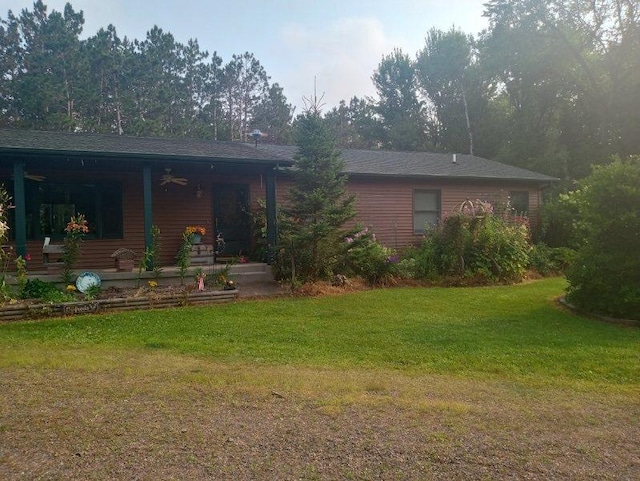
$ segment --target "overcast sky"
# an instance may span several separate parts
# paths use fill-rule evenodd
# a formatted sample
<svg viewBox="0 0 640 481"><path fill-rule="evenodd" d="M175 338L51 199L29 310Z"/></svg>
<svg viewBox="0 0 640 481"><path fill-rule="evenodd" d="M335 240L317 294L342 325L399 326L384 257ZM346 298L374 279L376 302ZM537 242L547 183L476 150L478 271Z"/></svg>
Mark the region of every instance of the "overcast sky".
<svg viewBox="0 0 640 481"><path fill-rule="evenodd" d="M423 47L427 31L433 27L447 30L454 26L474 36L487 26L487 19L482 16L484 0L298 0L90 0L72 0L73 8L84 12L85 24L83 37L94 35L101 28L113 23L119 36L144 40L147 31L155 25L173 34L178 42L185 43L191 38L197 39L202 50L217 51L225 63L235 54L250 52L259 60L274 83L281 85L289 102L301 109L303 96L308 98L313 95L315 77L318 96L324 95L325 111L336 105L341 99L348 100L354 96L375 96L371 77L384 55L389 55L397 46L412 57ZM24 8L32 9L33 0L0 0L0 17L6 20L8 9L17 14ZM49 10L63 11L66 0L44 0Z"/></svg>

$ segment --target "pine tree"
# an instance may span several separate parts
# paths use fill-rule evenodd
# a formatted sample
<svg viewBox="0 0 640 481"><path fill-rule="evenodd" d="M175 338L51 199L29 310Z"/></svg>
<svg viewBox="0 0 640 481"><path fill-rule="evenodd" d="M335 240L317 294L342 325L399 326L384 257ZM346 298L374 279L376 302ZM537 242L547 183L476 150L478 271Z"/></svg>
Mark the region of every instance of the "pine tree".
<svg viewBox="0 0 640 481"><path fill-rule="evenodd" d="M338 246L345 234L341 227L355 216L355 197L346 193L346 176L343 172L344 163L335 147L336 143L326 122L322 118L317 108L310 108L298 118L295 136L298 151L295 157L294 184L289 193L289 203L285 212L287 219L283 227L284 248L285 256L291 260L292 280L311 281L330 275L338 252Z"/></svg>

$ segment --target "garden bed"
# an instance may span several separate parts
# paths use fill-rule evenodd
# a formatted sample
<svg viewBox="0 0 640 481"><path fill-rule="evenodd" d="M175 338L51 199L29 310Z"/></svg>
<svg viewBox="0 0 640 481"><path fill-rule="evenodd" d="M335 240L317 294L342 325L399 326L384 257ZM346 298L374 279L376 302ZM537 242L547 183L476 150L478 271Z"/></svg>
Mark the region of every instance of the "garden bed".
<svg viewBox="0 0 640 481"><path fill-rule="evenodd" d="M206 304L232 301L238 297L238 290L225 290L195 291L182 288L183 289L169 289L162 292L125 292L122 296L108 297L115 292L105 291L101 297L96 299L68 302L53 303L23 302L0 306L0 321L8 321L70 316L99 313L110 311L120 311L175 307L198 304ZM118 290L116 294L123 294Z"/></svg>

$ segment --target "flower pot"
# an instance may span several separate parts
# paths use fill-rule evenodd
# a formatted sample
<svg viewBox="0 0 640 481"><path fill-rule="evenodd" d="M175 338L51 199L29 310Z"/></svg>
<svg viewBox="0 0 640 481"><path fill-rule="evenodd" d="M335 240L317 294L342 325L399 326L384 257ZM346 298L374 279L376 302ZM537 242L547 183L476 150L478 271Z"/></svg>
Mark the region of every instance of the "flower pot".
<svg viewBox="0 0 640 481"><path fill-rule="evenodd" d="M202 235L198 233L194 233L193 236L193 243L196 244L200 244L202 240Z"/></svg>

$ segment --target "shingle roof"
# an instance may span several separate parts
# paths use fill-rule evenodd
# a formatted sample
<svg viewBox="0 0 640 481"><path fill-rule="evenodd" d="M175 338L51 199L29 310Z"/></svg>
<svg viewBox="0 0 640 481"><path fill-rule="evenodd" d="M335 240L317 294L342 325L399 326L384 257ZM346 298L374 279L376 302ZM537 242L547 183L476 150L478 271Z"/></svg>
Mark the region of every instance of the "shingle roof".
<svg viewBox="0 0 640 481"><path fill-rule="evenodd" d="M152 138L121 136L102 134L51 132L14 129L0 129L0 152L26 152L44 154L77 154L110 155L140 159L169 158L186 159L196 161L215 161L277 163L287 166L292 164L297 147L260 144L256 148L252 144L180 138ZM511 180L543 183L556 182L556 178L480 157L457 153L455 164L451 154L373 150L343 149L341 155L345 162L344 172L349 175L440 178L444 179Z"/></svg>
<svg viewBox="0 0 640 481"><path fill-rule="evenodd" d="M421 152L403 152L376 150L343 149L341 155L345 162L344 172L350 175L408 177L425 177L488 180L506 180L527 181L543 183L554 182L559 179L484 158L465 154L456 154L456 162L454 163L452 154L448 154ZM278 146L267 144L260 144L257 149L264 152L268 152L292 160L297 150L296 146Z"/></svg>
<svg viewBox="0 0 640 481"><path fill-rule="evenodd" d="M189 139L132 137L103 134L53 132L12 129L0 129L0 152L26 152L46 154L77 154L114 155L130 158L164 158L168 157L202 161L216 160L276 163L284 161L280 157L268 152L258 150L244 143Z"/></svg>

